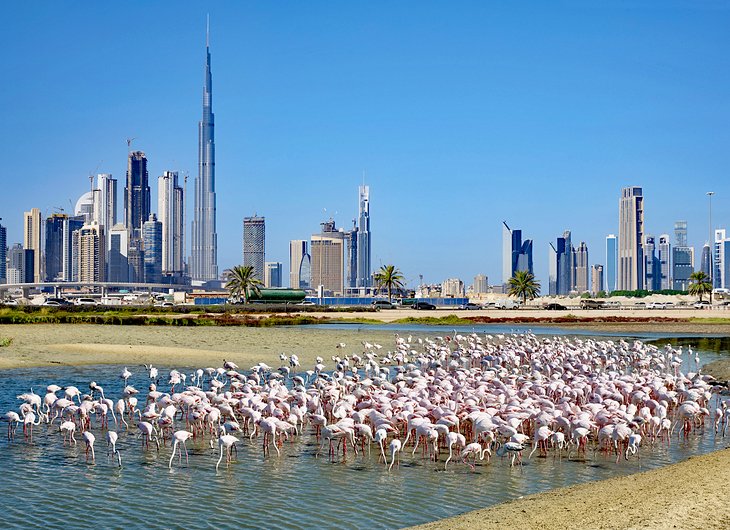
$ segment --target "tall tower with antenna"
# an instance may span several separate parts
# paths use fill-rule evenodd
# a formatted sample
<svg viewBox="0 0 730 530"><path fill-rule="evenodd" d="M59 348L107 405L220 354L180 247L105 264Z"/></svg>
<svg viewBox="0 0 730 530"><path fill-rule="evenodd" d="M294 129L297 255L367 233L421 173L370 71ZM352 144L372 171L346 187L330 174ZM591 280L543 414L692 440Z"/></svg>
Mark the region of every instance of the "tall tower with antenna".
<svg viewBox="0 0 730 530"><path fill-rule="evenodd" d="M212 84L209 21L208 17L206 31L206 62L204 71L203 104L203 114L199 126L198 175L195 180L194 203L194 215L192 224L191 247L190 273L192 280L205 281L218 279L216 217L214 121L214 115L212 109Z"/></svg>

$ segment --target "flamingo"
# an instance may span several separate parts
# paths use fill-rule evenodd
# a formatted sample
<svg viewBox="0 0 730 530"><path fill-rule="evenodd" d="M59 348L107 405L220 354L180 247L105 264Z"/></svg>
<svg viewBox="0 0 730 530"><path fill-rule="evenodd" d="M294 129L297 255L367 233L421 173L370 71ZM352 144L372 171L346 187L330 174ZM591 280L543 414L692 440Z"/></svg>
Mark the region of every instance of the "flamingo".
<svg viewBox="0 0 730 530"><path fill-rule="evenodd" d="M392 468L396 459L397 455L400 451L402 447L402 442L398 439L394 439L389 443L389 448L391 456L391 462L388 469L390 471Z"/></svg>
<svg viewBox="0 0 730 530"><path fill-rule="evenodd" d="M8 422L8 435L7 433L8 440L14 439L17 426L21 421L20 416L16 412L12 411L7 411L3 418Z"/></svg>
<svg viewBox="0 0 730 530"><path fill-rule="evenodd" d="M445 463L444 468L446 470L448 464L452 457L452 452L453 446L460 447L466 447L466 440L465 436L460 433L453 432L449 432L446 437L449 450L449 455Z"/></svg>
<svg viewBox="0 0 730 530"><path fill-rule="evenodd" d="M95 461L95 454L94 449L95 437L89 430L82 432L82 436L86 445L86 456L88 461L88 455L91 451L92 463L96 462Z"/></svg>
<svg viewBox="0 0 730 530"><path fill-rule="evenodd" d="M66 438L68 435L68 442L70 445L72 441L75 446L77 442L74 435L76 428L76 424L71 421L63 421L58 429L62 432L64 446L67 440Z"/></svg>
<svg viewBox="0 0 730 530"><path fill-rule="evenodd" d="M175 455L176 448L180 449L179 450L179 461L181 464L181 459L182 449L178 448L178 444L181 444L185 450L186 456L186 464L189 463L188 452L186 446L186 442L188 439L193 437L193 433L183 430L177 430L173 435L173 441L171 458L170 458L168 466L171 470L173 460Z"/></svg>
<svg viewBox="0 0 730 530"><path fill-rule="evenodd" d="M515 459L518 458L518 462L522 465L522 452L526 446L520 443L511 441L504 444L497 449L497 455L501 457L508 453L512 453L512 457L510 467L514 466Z"/></svg>
<svg viewBox="0 0 730 530"><path fill-rule="evenodd" d="M490 452L489 446L482 448L481 443L474 442L467 445L462 451L460 455L463 463L467 464L471 467L472 471L475 471L475 466L477 457L481 460L483 460L485 454ZM474 455L474 459L473 463L469 463L467 459L470 455Z"/></svg>
<svg viewBox="0 0 730 530"><path fill-rule="evenodd" d="M224 447L226 451L226 459L227 467L231 460L231 452L234 447L235 449L235 443L239 441L235 436L226 434L222 434L218 439L218 443L220 451L220 456L217 462L215 468L218 472L219 465L222 460Z"/></svg>

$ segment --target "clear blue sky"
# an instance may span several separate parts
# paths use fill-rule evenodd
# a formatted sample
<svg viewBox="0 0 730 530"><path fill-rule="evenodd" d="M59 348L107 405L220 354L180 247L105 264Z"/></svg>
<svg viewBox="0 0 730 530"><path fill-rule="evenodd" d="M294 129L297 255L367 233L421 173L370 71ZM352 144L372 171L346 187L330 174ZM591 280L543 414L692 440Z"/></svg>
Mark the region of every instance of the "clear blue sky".
<svg viewBox="0 0 730 530"><path fill-rule="evenodd" d="M210 12L217 158L219 264L222 269L241 262L242 217L256 213L267 216L267 260L288 263L288 240L308 238L331 213L341 227L357 215L357 189L365 169L372 197L373 266L394 262L414 285L420 272L430 283L457 276L469 283L476 273L487 273L491 283L501 280L501 220L533 239L536 273L547 291L547 243L571 228L575 243L588 242L591 263L605 263L604 235L617 230L619 188L639 184L645 191L647 233L671 233L675 219L688 219L690 243L700 247L708 237L707 190L714 190L713 218L720 227L730 224L730 13L728 2L259 2L104 2L39 2L6 4L1 35L2 166L0 210L10 243L22 240L22 212L31 208L69 207L88 187L89 172L111 172L124 188L127 137L136 137L133 147L147 152L155 206L157 177L167 168L190 172L188 221L192 213L192 178L197 174L197 123L200 118L206 13Z"/></svg>

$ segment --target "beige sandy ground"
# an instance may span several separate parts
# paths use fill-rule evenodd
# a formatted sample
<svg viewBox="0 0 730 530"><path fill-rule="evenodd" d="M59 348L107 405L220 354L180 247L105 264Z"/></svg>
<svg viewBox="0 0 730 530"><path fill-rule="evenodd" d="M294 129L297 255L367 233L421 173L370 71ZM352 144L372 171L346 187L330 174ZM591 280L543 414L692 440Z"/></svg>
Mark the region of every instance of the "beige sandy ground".
<svg viewBox="0 0 730 530"><path fill-rule="evenodd" d="M80 325L0 325L0 337L12 337L12 346L0 348L0 369L49 365L110 364L140 365L145 363L181 367L219 366L223 359L231 360L245 368L261 361L279 367L279 353L298 353L304 369L311 367L317 354L324 357L356 351L363 340L381 343L386 351L393 344L394 334L389 330L332 329L212 327L192 328ZM548 492L436 522L421 527L435 529L477 529L528 528L532 529L677 528L730 528L730 448L657 470ZM617 331L668 331L694 333L728 333L729 326L699 326L691 324L592 325L593 328ZM713 372L718 377L730 378L730 360L719 362ZM342 342L348 345L342 349L334 347Z"/></svg>
<svg viewBox="0 0 730 530"><path fill-rule="evenodd" d="M448 529L453 530L554 529L730 529L730 482L727 477L730 466L730 449L724 449L703 456L693 457L686 461L659 469L556 490L531 496L416 527L420 530Z"/></svg>

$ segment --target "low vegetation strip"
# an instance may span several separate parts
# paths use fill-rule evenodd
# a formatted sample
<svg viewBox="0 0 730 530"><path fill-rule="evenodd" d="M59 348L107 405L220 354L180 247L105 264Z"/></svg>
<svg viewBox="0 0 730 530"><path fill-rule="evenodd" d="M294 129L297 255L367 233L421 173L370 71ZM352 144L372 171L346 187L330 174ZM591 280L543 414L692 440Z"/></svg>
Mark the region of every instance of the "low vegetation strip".
<svg viewBox="0 0 730 530"><path fill-rule="evenodd" d="M261 327L287 325L300 325L317 324L329 322L330 318L294 314L290 315L280 314L268 316L251 314L211 313L181 315L177 314L127 314L114 311L93 313L89 312L69 312L60 310L29 312L9 310L0 310L0 324L90 324L113 325L166 326L244 326Z"/></svg>
<svg viewBox="0 0 730 530"><path fill-rule="evenodd" d="M565 323L670 323L685 323L690 321L690 319L684 318L662 317L609 316L578 316L571 314L552 317L535 317L523 316L497 317L465 317L468 323L494 324L503 323L552 323L556 324Z"/></svg>
<svg viewBox="0 0 730 530"><path fill-rule="evenodd" d="M0 347L6 347L11 345L13 341L13 339L9 337L0 337Z"/></svg>

